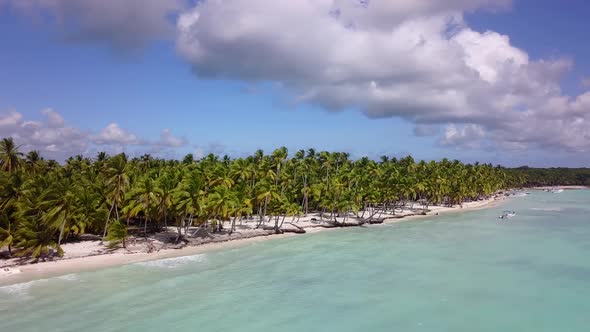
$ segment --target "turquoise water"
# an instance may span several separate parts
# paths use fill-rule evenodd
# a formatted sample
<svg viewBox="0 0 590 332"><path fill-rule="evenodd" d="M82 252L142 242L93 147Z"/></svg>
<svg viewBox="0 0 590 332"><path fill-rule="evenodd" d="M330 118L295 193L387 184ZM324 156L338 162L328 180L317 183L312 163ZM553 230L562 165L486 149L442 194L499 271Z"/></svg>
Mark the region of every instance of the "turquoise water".
<svg viewBox="0 0 590 332"><path fill-rule="evenodd" d="M234 249L187 257L131 265L0 288L0 331L354 331L590 331L590 191L567 191L561 194L536 192L526 197L514 198L497 208L362 229L348 229L262 242ZM497 218L504 209L516 210L517 216L505 223Z"/></svg>

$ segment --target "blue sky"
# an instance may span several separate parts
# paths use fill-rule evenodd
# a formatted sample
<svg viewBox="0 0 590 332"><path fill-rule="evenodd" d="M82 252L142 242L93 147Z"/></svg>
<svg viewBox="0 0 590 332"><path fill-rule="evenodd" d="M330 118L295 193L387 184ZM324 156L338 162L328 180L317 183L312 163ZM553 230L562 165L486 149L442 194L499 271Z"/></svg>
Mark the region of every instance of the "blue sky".
<svg viewBox="0 0 590 332"><path fill-rule="evenodd" d="M203 153L214 152L239 156L261 148L269 152L280 146L287 146L291 152L307 147L350 152L354 157L387 155L400 156L410 153L421 159L455 158L470 162L477 161L499 163L511 166L526 164L545 166L588 166L589 159L580 155L590 147L590 138L571 147L554 142L535 144L534 137L523 137L518 149L506 149L489 138L497 128L469 117L439 120L434 116L417 119L412 115L400 115L400 109L375 116L370 105L359 104L366 100L363 96L342 105L336 110L327 110L334 100L296 100L297 95L308 90L300 85L301 79L272 74L260 74L255 80L249 79L255 72L244 73L239 69L216 69L218 59L227 56L220 53L214 60L192 59L178 49L178 37L158 38L137 49L113 48L104 40L86 39L71 41L68 34L84 27L77 23L59 24L45 17L54 15L51 8L33 8L43 15L34 19L9 5L0 8L0 74L0 116L16 112L22 115L21 125L27 121L45 122L43 110L50 108L64 119L64 126L81 132L78 136L98 136L104 128L113 123L128 134L150 143L101 145L93 142L81 145L79 153L91 154L98 150L116 151L120 149L134 153L147 152L180 158L185 153ZM461 10L466 26L477 32L493 31L510 37L510 45L527 53L530 59L569 59L574 63L559 80L562 95L574 99L589 89L580 82L590 75L590 48L585 41L590 4L580 0L561 2L546 0L515 0L508 7L497 10L482 8ZM430 126L443 133L449 133L449 124L458 126L477 126L475 139L483 139L479 145L466 144L460 139L445 139L440 136L418 136L413 132L416 125ZM76 149L56 146L45 150L39 140L26 145L58 158L66 152L75 153ZM163 129L169 129L174 137L182 140L182 144L157 144ZM173 15L166 14L166 20L174 20L185 12L200 10L198 5L180 9ZM214 73L205 78L194 74L210 70ZM10 129L0 127L1 135L11 134ZM266 73L263 59L256 68ZM232 64L240 62L238 54L231 58ZM23 132L20 138L28 143L27 132ZM237 45L223 45L235 51ZM468 139L468 130L460 138Z"/></svg>
<svg viewBox="0 0 590 332"><path fill-rule="evenodd" d="M590 12L590 2L583 0L556 1L552 0L522 0L514 1L511 10L495 14L478 12L466 18L472 27L478 30L492 30L510 36L512 42L515 46L525 49L533 58L548 58L558 56L572 57L575 62L575 69L565 78L563 86L564 90L569 93L578 94L583 91L580 80L590 75L590 44L583 42L587 36L589 25L587 17Z"/></svg>

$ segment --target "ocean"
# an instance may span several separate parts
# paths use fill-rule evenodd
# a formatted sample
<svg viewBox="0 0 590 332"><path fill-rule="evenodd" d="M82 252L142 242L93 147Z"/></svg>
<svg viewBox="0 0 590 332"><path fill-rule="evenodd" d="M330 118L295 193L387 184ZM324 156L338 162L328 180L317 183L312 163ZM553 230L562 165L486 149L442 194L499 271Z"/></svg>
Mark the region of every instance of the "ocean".
<svg viewBox="0 0 590 332"><path fill-rule="evenodd" d="M326 331L520 331L590 331L590 190L574 190L556 194L536 191L525 197L514 197L496 207L476 211L448 214L394 224L363 228L352 228L260 242L204 254L129 265L0 287L0 331ZM501 210L514 210L517 214L512 219L500 220Z"/></svg>

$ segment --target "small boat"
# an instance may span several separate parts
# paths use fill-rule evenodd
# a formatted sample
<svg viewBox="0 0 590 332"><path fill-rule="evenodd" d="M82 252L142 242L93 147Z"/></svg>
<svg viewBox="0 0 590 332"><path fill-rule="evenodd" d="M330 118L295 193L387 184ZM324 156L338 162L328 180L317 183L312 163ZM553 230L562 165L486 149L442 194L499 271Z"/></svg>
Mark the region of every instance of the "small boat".
<svg viewBox="0 0 590 332"><path fill-rule="evenodd" d="M558 188L554 189L553 190L552 188L551 193L561 193L565 190L564 189Z"/></svg>
<svg viewBox="0 0 590 332"><path fill-rule="evenodd" d="M515 216L516 214L516 212L514 211L503 211L502 215L498 218L503 219L509 219Z"/></svg>

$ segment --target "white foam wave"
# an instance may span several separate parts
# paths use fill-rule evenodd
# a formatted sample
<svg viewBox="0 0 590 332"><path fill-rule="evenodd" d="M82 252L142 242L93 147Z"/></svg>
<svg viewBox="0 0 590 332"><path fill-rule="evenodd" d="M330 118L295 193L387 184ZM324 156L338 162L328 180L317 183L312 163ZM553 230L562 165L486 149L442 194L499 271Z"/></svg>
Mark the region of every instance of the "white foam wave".
<svg viewBox="0 0 590 332"><path fill-rule="evenodd" d="M73 274L62 275L64 276L57 277L57 279L69 281L75 281L79 280L79 275L75 273L71 273Z"/></svg>
<svg viewBox="0 0 590 332"><path fill-rule="evenodd" d="M34 284L42 282L47 282L49 279L39 279L41 280L36 280L23 283L9 285L0 287L0 293L2 293L17 297L21 297L21 298L25 299L29 297L29 290Z"/></svg>
<svg viewBox="0 0 590 332"><path fill-rule="evenodd" d="M136 263L136 265L159 268L164 268L173 269L185 265L192 263L196 263L205 262L206 258L204 254L200 254L198 255L177 257L159 260Z"/></svg>

